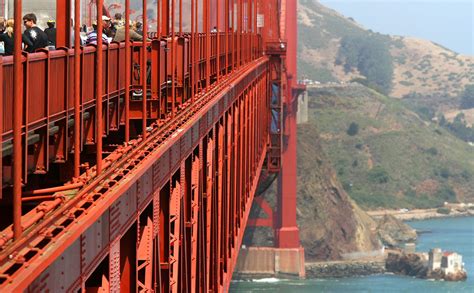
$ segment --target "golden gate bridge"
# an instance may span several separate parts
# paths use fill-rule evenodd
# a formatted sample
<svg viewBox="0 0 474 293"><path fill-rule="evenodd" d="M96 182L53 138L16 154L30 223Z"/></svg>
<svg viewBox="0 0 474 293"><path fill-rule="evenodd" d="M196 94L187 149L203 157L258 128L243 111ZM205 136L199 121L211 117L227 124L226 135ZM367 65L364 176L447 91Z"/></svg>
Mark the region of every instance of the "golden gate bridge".
<svg viewBox="0 0 474 293"><path fill-rule="evenodd" d="M297 97L305 89L296 82L297 23L296 0L126 0L118 6L99 0L50 0L49 8L54 7L57 30L56 49L40 49L33 53L22 52L21 37L14 38L14 55L0 57L0 128L2 132L1 164L2 186L0 197L0 291L57 292L141 291L152 292L227 292L235 269L244 231L248 225L272 227L275 235L274 247L269 248L278 258L278 272L304 276L304 252L299 242L299 233L296 221L296 119ZM103 31L102 16L123 8L125 24L140 17L143 25L143 41L130 41L130 26L125 25L125 41L106 43L99 37L96 45L83 46L80 40L81 27L86 21L97 20L97 31ZM22 16L35 1L2 1L5 15L14 18L14 32L22 32ZM273 174L278 177L277 207L273 210L256 192L259 185ZM269 217L263 219L249 219L249 210L254 202L263 208ZM259 257L258 252L249 252L252 257Z"/></svg>

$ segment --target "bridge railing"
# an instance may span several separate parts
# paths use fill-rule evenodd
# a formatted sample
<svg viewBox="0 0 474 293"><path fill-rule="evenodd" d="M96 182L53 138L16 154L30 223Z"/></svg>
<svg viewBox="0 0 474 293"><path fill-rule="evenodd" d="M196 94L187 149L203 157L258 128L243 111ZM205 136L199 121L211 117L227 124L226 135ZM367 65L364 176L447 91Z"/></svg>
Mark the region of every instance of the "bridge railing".
<svg viewBox="0 0 474 293"><path fill-rule="evenodd" d="M104 156L124 141L123 129L128 127L134 140L144 130L140 121L146 121L147 127L171 119L181 109L191 106L198 97L220 79L249 62L263 56L261 40L259 35L228 33L222 33L177 34L173 37L150 39L144 48L141 42L130 43L130 65L126 64L126 43L113 43L102 46L102 67L98 68L97 49L94 45L82 47L78 50L63 48L52 51L43 50L31 54L23 53L21 61L23 76L21 81L22 93L21 148L21 179L23 192L22 201L33 207L50 197L31 196L42 192L33 191L74 182L71 165L92 178L98 174L92 166L97 162L93 160L94 147L100 139L107 142L103 149ZM0 73L2 77L0 93L2 142L1 155L2 187L0 197L6 200L12 199L14 156L15 150L13 142L14 65L13 57L5 57L1 59ZM80 84L79 138L80 166L74 161L75 93L75 81ZM97 98L97 73L102 71L102 128L98 127ZM80 78L75 80L75 54L79 54ZM4 217L0 222L0 228L8 227L12 223L10 217ZM143 56L147 56L146 69L143 69ZM141 92L145 84L147 93ZM127 67L130 78L127 83Z"/></svg>
<svg viewBox="0 0 474 293"><path fill-rule="evenodd" d="M31 54L24 53L22 60L23 78L22 82L23 92L22 106L23 110L22 133L25 165L23 176L24 183L27 183L27 173L42 174L49 170L50 162L65 163L72 146L69 133L74 121L74 59L75 49L62 48L53 51L44 50ZM156 103L156 107L150 107L148 114L149 119L163 119L170 111L170 104L159 100L166 99L173 81L176 87L181 88L177 102L177 106L191 99L191 87L195 87L195 94L206 87L206 34L197 34L194 40L198 53L193 61L190 46L193 37L189 34L174 37L176 66L174 74L171 67L170 52L172 45L172 38L152 39L147 45L148 53L147 84L150 91L148 99L150 104ZM103 47L102 84L105 122L103 131L105 135L118 130L120 126L126 124L123 97L125 90L125 43L112 43ZM96 46L85 46L79 51L81 72L80 85L82 125L82 144L94 144L96 140L94 130L94 121L96 97L96 75L98 70L96 60ZM6 158L12 154L13 120L13 56L3 57L0 69L3 75L1 95L3 112L2 119L2 157ZM236 34L219 33L220 43L217 49L217 33L211 35L210 84L215 82L217 74L223 75L238 66L237 61ZM139 90L142 86L140 61L143 55L142 43L133 43L131 47L131 104L142 99L133 90ZM255 56L262 54L260 39L253 35L254 40L251 49L248 41L242 41L243 47L250 47L240 50L243 57L255 51ZM9 165L5 164L6 171L3 175L3 184L11 184ZM140 119L143 113L134 112L130 119ZM226 38L229 48L226 52ZM219 57L219 68L216 67Z"/></svg>

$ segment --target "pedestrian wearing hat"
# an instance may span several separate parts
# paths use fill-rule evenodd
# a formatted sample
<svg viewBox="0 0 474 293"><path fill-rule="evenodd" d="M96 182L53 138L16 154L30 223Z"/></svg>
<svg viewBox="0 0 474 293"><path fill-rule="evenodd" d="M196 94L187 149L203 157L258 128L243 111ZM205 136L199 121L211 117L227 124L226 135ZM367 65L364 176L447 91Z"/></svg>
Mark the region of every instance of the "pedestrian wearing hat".
<svg viewBox="0 0 474 293"><path fill-rule="evenodd" d="M116 28L109 17L105 15L103 15L102 18L104 28L104 32L107 36L109 38L113 39L115 35L116 31Z"/></svg>
<svg viewBox="0 0 474 293"><path fill-rule="evenodd" d="M92 24L93 30L88 33L87 36L86 44L89 45L89 44L96 45L97 45L98 34L97 29L98 29L96 20L95 22L94 20ZM101 35L102 35L103 44L110 44L109 39L105 33L105 27Z"/></svg>
<svg viewBox="0 0 474 293"><path fill-rule="evenodd" d="M44 31L48 37L48 45L51 46L56 46L56 34L55 21L53 20L48 20L47 23L48 29L47 27Z"/></svg>

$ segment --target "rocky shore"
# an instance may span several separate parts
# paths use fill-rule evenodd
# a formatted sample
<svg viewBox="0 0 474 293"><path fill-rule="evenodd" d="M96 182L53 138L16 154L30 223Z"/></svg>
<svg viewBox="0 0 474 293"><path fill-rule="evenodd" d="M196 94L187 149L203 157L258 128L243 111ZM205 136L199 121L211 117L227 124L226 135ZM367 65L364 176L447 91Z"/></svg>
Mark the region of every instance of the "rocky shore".
<svg viewBox="0 0 474 293"><path fill-rule="evenodd" d="M385 260L375 260L373 261L339 261L319 262L305 263L306 274L306 278L338 278L360 276L379 274L385 273Z"/></svg>

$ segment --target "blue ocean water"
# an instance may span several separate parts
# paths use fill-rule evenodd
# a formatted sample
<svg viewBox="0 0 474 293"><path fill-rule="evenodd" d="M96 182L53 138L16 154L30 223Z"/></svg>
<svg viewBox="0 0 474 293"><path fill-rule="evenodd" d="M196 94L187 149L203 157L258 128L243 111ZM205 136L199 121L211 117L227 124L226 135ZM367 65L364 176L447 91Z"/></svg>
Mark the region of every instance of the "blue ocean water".
<svg viewBox="0 0 474 293"><path fill-rule="evenodd" d="M417 251L426 251L434 247L439 247L445 250L455 251L462 254L464 263L468 273L468 279L464 282L450 282L425 280L402 276L390 275L378 275L374 276L333 279L289 280L280 280L272 278L252 281L236 281L231 283L230 292L336 292L415 292L419 293L426 292L474 292L474 216L464 218L453 218L428 220L408 222L408 224L417 229L430 232L420 235L417 245Z"/></svg>

